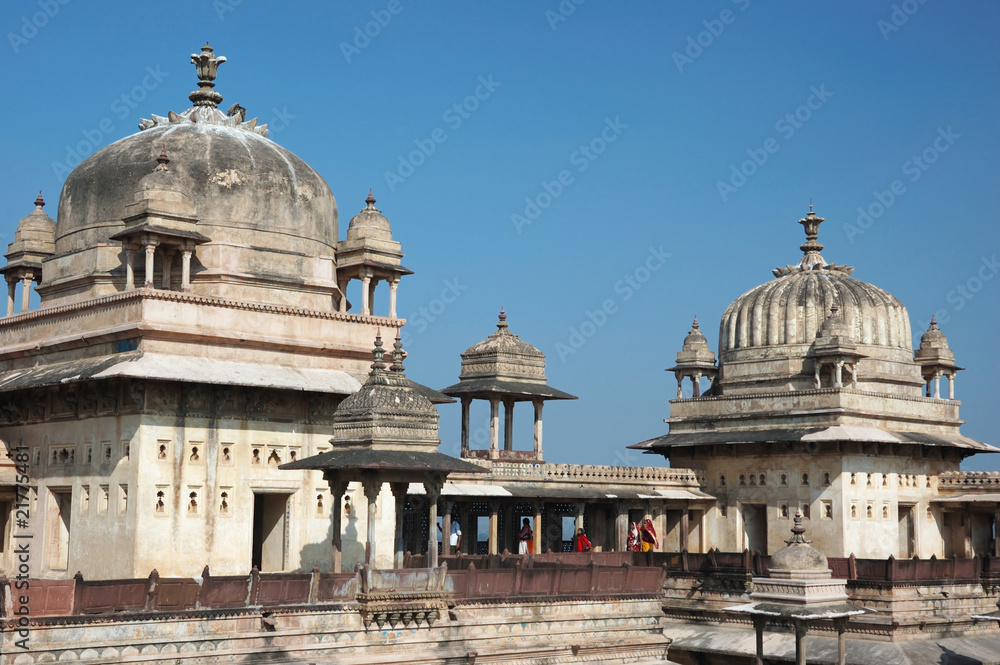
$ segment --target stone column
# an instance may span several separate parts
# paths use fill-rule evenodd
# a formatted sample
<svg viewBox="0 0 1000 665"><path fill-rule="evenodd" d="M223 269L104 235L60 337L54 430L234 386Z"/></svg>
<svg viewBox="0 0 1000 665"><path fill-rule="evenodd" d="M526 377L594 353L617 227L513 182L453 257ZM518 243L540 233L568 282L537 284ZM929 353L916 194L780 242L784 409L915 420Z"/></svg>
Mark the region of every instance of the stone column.
<svg viewBox="0 0 1000 665"><path fill-rule="evenodd" d="M834 387L839 388L843 388L843 361L839 360L835 363L835 383Z"/></svg>
<svg viewBox="0 0 1000 665"><path fill-rule="evenodd" d="M389 282L390 288L390 302L389 317L393 319L397 318L397 290L400 279L398 277L393 279Z"/></svg>
<svg viewBox="0 0 1000 665"><path fill-rule="evenodd" d="M7 313L7 316L10 316L14 313L15 303L16 288L14 280L8 280L7 284L8 288Z"/></svg>
<svg viewBox="0 0 1000 665"><path fill-rule="evenodd" d="M833 622L838 634L838 665L846 665L846 631L849 619L848 617L840 617L833 619Z"/></svg>
<svg viewBox="0 0 1000 665"><path fill-rule="evenodd" d="M381 488L381 482L376 472L362 472L362 481L364 494L367 502L367 515L365 555L365 562L369 567L375 568L376 550L376 536L375 527L377 516L377 501Z"/></svg>
<svg viewBox="0 0 1000 665"><path fill-rule="evenodd" d="M181 290L186 292L190 290L191 262L193 251L189 249L182 250L182 271Z"/></svg>
<svg viewBox="0 0 1000 665"><path fill-rule="evenodd" d="M467 457L470 449L470 416L471 398L465 397L461 397L461 457Z"/></svg>
<svg viewBox="0 0 1000 665"><path fill-rule="evenodd" d="M369 289L368 298L369 314L374 315L374 311L375 307L374 300L376 288L379 280L375 277L372 277L371 282L368 288Z"/></svg>
<svg viewBox="0 0 1000 665"><path fill-rule="evenodd" d="M814 361L814 370L815 388L820 389L822 385L821 376L821 364L818 359Z"/></svg>
<svg viewBox="0 0 1000 665"><path fill-rule="evenodd" d="M506 398L503 400L504 410L504 450L512 451L513 423L514 401L510 398Z"/></svg>
<svg viewBox="0 0 1000 665"><path fill-rule="evenodd" d="M614 550L618 552L622 552L627 550L629 525L628 520L628 511L626 506L621 501L617 506L617 512L615 523L615 543Z"/></svg>
<svg viewBox="0 0 1000 665"><path fill-rule="evenodd" d="M857 380L858 376L857 371L857 362L851 364L851 376L852 388L857 388Z"/></svg>
<svg viewBox="0 0 1000 665"><path fill-rule="evenodd" d="M532 536L533 540L532 541L533 545L532 550L534 554L541 553L542 535L542 502L534 502L534 525Z"/></svg>
<svg viewBox="0 0 1000 665"><path fill-rule="evenodd" d="M693 374L692 378L693 386L693 390L692 397L700 397L700 380L703 375L699 372Z"/></svg>
<svg viewBox="0 0 1000 665"><path fill-rule="evenodd" d="M499 399L495 397L490 397L490 459L499 459L498 446L499 448Z"/></svg>
<svg viewBox="0 0 1000 665"><path fill-rule="evenodd" d="M689 523L690 519L689 514L689 508L686 504L682 510L681 520L680 547L681 551L689 551L689 533L690 527Z"/></svg>
<svg viewBox="0 0 1000 665"><path fill-rule="evenodd" d="M537 459L541 460L543 455L542 440L543 435L542 416L544 401L540 399L534 400L534 452Z"/></svg>
<svg viewBox="0 0 1000 665"><path fill-rule="evenodd" d="M429 518L428 541L427 560L429 568L436 568L438 564L437 541L437 528L438 502L440 498L440 492L444 481L437 479L426 479L424 483L426 495L429 503Z"/></svg>
<svg viewBox="0 0 1000 665"><path fill-rule="evenodd" d="M347 482L342 480L335 474L324 474L331 490L332 502L331 528L332 534L332 561L331 572L336 573L342 572L342 530L343 498L348 486Z"/></svg>
<svg viewBox="0 0 1000 665"><path fill-rule="evenodd" d="M29 274L21 278L22 288L22 300L20 312L24 313L29 311L30 297L30 289L32 278Z"/></svg>
<svg viewBox="0 0 1000 665"><path fill-rule="evenodd" d="M586 504L583 502L578 502L576 505L575 529L580 529L584 528L584 524L585 510Z"/></svg>
<svg viewBox="0 0 1000 665"><path fill-rule="evenodd" d="M395 500L395 532L394 567L398 569L403 567L403 562L406 548L404 538L405 516L405 506L409 483L405 482L393 482L390 486L392 494Z"/></svg>
<svg viewBox="0 0 1000 665"><path fill-rule="evenodd" d="M956 373L952 372L947 376L948 380L948 389L949 395L948 399L953 400L955 399L955 385Z"/></svg>
<svg viewBox="0 0 1000 665"><path fill-rule="evenodd" d="M444 513L442 519L442 555L447 556L452 554L450 543L450 538L452 513L454 502L446 500L444 503Z"/></svg>
<svg viewBox="0 0 1000 665"><path fill-rule="evenodd" d="M174 252L174 250L164 250L164 262L162 268L162 273L161 288L165 290L170 290L171 282L171 275Z"/></svg>
<svg viewBox="0 0 1000 665"><path fill-rule="evenodd" d="M935 371L933 379L933 397L939 399L940 399L940 385L941 371Z"/></svg>
<svg viewBox="0 0 1000 665"><path fill-rule="evenodd" d="M126 273L126 283L125 290L133 290L135 285L134 278L134 259L135 251L133 247L129 246L125 248L126 259L125 263Z"/></svg>
<svg viewBox="0 0 1000 665"><path fill-rule="evenodd" d="M796 665L807 665L806 653L804 640L807 633L807 622L798 620L794 622L795 632Z"/></svg>
<svg viewBox="0 0 1000 665"><path fill-rule="evenodd" d="M767 622L767 618L760 615L752 615L752 621L756 636L756 652L755 665L764 665L763 654L763 632Z"/></svg>
<svg viewBox="0 0 1000 665"><path fill-rule="evenodd" d="M338 286L340 290L340 300L338 306L338 311L343 312L347 312L348 305L347 292L347 287L349 283L349 280L338 280Z"/></svg>
<svg viewBox="0 0 1000 665"><path fill-rule="evenodd" d="M493 500L489 502L489 521L488 554L498 554L498 530L499 504L499 500Z"/></svg>
<svg viewBox="0 0 1000 665"><path fill-rule="evenodd" d="M683 399L683 391L682 387L683 381L683 376L678 376L677 381L677 399Z"/></svg>
<svg viewBox="0 0 1000 665"><path fill-rule="evenodd" d="M362 310L361 314L366 316L371 314L371 282L372 278L370 274L363 275L362 286Z"/></svg>
<svg viewBox="0 0 1000 665"><path fill-rule="evenodd" d="M154 288L155 253L156 243L148 242L145 246L145 262L144 266L145 274L145 280L144 284L146 288Z"/></svg>

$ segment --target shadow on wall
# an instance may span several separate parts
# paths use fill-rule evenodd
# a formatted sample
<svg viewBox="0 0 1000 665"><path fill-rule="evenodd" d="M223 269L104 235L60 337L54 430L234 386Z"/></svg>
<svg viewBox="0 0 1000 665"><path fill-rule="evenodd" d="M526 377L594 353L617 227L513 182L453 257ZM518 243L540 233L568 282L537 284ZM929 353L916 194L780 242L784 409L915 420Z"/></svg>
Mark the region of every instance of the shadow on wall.
<svg viewBox="0 0 1000 665"><path fill-rule="evenodd" d="M328 514L326 535L322 541L309 543L303 546L300 551L300 565L298 569L292 572L309 573L315 565L323 572L330 572L332 567L332 520ZM364 561L364 544L360 542L357 517L353 510L350 515L344 515L343 519L344 531L342 539L342 571L347 572L353 571L355 564Z"/></svg>

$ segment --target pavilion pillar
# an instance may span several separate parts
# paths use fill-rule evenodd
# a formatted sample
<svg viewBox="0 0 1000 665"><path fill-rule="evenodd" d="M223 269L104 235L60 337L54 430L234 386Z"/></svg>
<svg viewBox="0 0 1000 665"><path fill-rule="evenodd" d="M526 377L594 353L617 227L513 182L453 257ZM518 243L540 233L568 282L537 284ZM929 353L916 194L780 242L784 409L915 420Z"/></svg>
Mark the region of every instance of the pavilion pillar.
<svg viewBox="0 0 1000 665"><path fill-rule="evenodd" d="M389 317L394 319L397 318L397 293L398 285L400 280L397 276L389 282L390 290L390 302Z"/></svg>
<svg viewBox="0 0 1000 665"><path fill-rule="evenodd" d="M499 398L491 397L490 400L490 459L499 459Z"/></svg>
<svg viewBox="0 0 1000 665"><path fill-rule="evenodd" d="M499 500L492 500L489 504L489 525L488 546L487 550L489 554L498 554L498 548Z"/></svg>
<svg viewBox="0 0 1000 665"><path fill-rule="evenodd" d="M542 416L544 401L537 398L534 402L534 451L536 459L541 460L543 452L542 445L543 428L542 425Z"/></svg>
<svg viewBox="0 0 1000 665"><path fill-rule="evenodd" d="M379 280L375 277L372 277L371 281L368 287L368 300L369 314L374 316L374 310L375 306L374 301L376 287Z"/></svg>
<svg viewBox="0 0 1000 665"><path fill-rule="evenodd" d="M372 277L369 273L363 276L362 285L362 315L366 316L371 314L371 287Z"/></svg>
<svg viewBox="0 0 1000 665"><path fill-rule="evenodd" d="M162 273L161 288L165 290L170 290L171 280L171 275L174 253L173 249L168 251L164 251L164 261L162 269Z"/></svg>
<svg viewBox="0 0 1000 665"><path fill-rule="evenodd" d="M619 502L617 506L618 511L615 522L615 545L614 550L618 552L627 551L628 533L629 526L628 521L628 512L627 508L623 503Z"/></svg>
<svg viewBox="0 0 1000 665"><path fill-rule="evenodd" d="M689 535L690 525L689 508L686 504L682 511L681 520L680 547L681 551L689 551Z"/></svg>
<svg viewBox="0 0 1000 665"><path fill-rule="evenodd" d="M390 486L395 502L395 537L394 560L394 567L398 569L403 567L405 551L404 531L405 521L405 507L409 483L405 482L393 482Z"/></svg>
<svg viewBox="0 0 1000 665"><path fill-rule="evenodd" d="M152 242L148 242L145 246L145 262L144 266L145 274L145 287L150 288L154 287L155 252L156 244Z"/></svg>
<svg viewBox="0 0 1000 665"><path fill-rule="evenodd" d="M181 254L182 260L182 268L181 291L190 291L191 261L193 251L189 249L184 249Z"/></svg>
<svg viewBox="0 0 1000 665"><path fill-rule="evenodd" d="M534 510L534 526L532 534L533 542L532 552L535 554L541 553L542 535L542 502L536 502L533 504Z"/></svg>
<svg viewBox="0 0 1000 665"><path fill-rule="evenodd" d="M426 479L424 483L426 495L429 503L429 518L427 560L428 568L437 568L438 564L437 539L437 527L438 503L443 480L435 479Z"/></svg>
<svg viewBox="0 0 1000 665"><path fill-rule="evenodd" d="M821 373L821 364L818 358L814 362L814 374L815 388L819 390L822 386Z"/></svg>
<svg viewBox="0 0 1000 665"><path fill-rule="evenodd" d="M575 528L578 529L584 529L584 524L585 510L586 504L583 502L578 502L576 505Z"/></svg>
<svg viewBox="0 0 1000 665"><path fill-rule="evenodd" d="M513 438L513 427L514 401L510 398L503 399L504 411L504 450L509 451L513 450L512 444Z"/></svg>
<svg viewBox="0 0 1000 665"><path fill-rule="evenodd" d="M955 398L955 385L956 373L952 372L947 376L948 380L948 386L949 398L947 399L954 400Z"/></svg>
<svg viewBox="0 0 1000 665"><path fill-rule="evenodd" d="M328 473L324 475L329 485L333 499L332 503L331 526L332 536L331 540L332 550L332 560L331 573L342 573L342 530L343 498L349 485L346 481L342 481L337 474Z"/></svg>
<svg viewBox="0 0 1000 665"><path fill-rule="evenodd" d="M454 505L452 501L444 501L444 511L442 519L442 555L447 556L452 554L450 543L450 538L452 515Z"/></svg>
<svg viewBox="0 0 1000 665"><path fill-rule="evenodd" d="M700 385L700 381L702 374L697 372L692 375L693 389L692 397L700 397L701 393Z"/></svg>
<svg viewBox="0 0 1000 665"><path fill-rule="evenodd" d="M134 276L134 258L135 252L133 246L127 246L125 250L126 259L125 263L126 273L126 283L125 290L131 290L135 287Z"/></svg>
<svg viewBox="0 0 1000 665"><path fill-rule="evenodd" d="M858 377L857 370L857 362L855 361L851 366L851 378L852 388L857 388L857 381Z"/></svg>
<svg viewBox="0 0 1000 665"><path fill-rule="evenodd" d="M935 372L933 379L933 397L940 399L940 384L941 372Z"/></svg>
<svg viewBox="0 0 1000 665"><path fill-rule="evenodd" d="M471 398L465 397L461 397L461 457L467 457L470 449L470 416Z"/></svg>
<svg viewBox="0 0 1000 665"><path fill-rule="evenodd" d="M807 665L805 643L805 639L807 631L807 624L805 621L797 620L794 621L795 639L796 665Z"/></svg>
<svg viewBox="0 0 1000 665"><path fill-rule="evenodd" d="M32 279L30 275L26 275L21 279L22 287L22 295L21 312L29 312L30 296L30 287Z"/></svg>
<svg viewBox="0 0 1000 665"><path fill-rule="evenodd" d="M766 617L761 615L752 615L752 622L755 630L756 640L756 644L755 665L764 665L763 655L763 631L768 621Z"/></svg>
<svg viewBox="0 0 1000 665"><path fill-rule="evenodd" d="M347 312L348 305L347 292L347 288L349 281L346 279L337 281L341 296L338 305L338 311L343 312Z"/></svg>
<svg viewBox="0 0 1000 665"><path fill-rule="evenodd" d="M8 280L7 284L8 288L7 311L7 316L11 316L14 312L15 305L16 287L14 280Z"/></svg>
<svg viewBox="0 0 1000 665"><path fill-rule="evenodd" d="M677 399L683 399L683 375L677 376Z"/></svg>
<svg viewBox="0 0 1000 665"><path fill-rule="evenodd" d="M835 364L835 383L834 387L839 388L843 387L843 363L840 359Z"/></svg>
<svg viewBox="0 0 1000 665"><path fill-rule="evenodd" d="M833 619L833 622L838 634L838 665L846 665L846 631L849 619L848 617L840 617Z"/></svg>
<svg viewBox="0 0 1000 665"><path fill-rule="evenodd" d="M375 528L377 516L377 501L381 488L381 482L376 472L362 472L363 488L367 503L367 515L365 555L365 563L370 567L375 567L376 549L376 535Z"/></svg>

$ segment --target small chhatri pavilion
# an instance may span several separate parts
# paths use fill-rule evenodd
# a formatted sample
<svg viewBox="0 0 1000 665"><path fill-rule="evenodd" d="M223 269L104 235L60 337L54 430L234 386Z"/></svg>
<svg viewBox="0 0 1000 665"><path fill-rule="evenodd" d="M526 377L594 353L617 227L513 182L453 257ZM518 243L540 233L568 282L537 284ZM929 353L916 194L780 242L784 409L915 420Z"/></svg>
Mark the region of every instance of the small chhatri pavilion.
<svg viewBox="0 0 1000 665"><path fill-rule="evenodd" d="M378 520L377 500L384 484L389 482L395 501L395 566L401 568L404 551L403 541L404 507L410 483L422 483L429 499L430 523L436 524L438 499L445 477L452 472L479 473L486 471L479 466L438 452L438 411L427 398L415 390L406 377L401 339L397 335L391 355L392 363L387 367L384 360L383 342L379 333L376 337L370 374L360 389L341 403L333 417L332 449L317 455L281 465L282 470L322 470L333 496L332 517L333 572L341 572L341 529L342 503L349 482L360 481L367 501L366 567L374 567L376 542L375 526ZM434 529L429 529L428 564L433 569L437 564L437 535Z"/></svg>
<svg viewBox="0 0 1000 665"><path fill-rule="evenodd" d="M545 373L545 353L510 332L505 311L501 309L496 331L486 339L470 347L462 355L460 382L442 390L443 394L460 399L462 404L461 453L463 458L533 462L542 463L542 414L544 402L548 400L571 400L577 397L547 385ZM513 418L515 402L530 401L534 407L534 445L531 451L515 451L513 447ZM470 408L473 399L489 400L490 406L490 446L488 450L470 450ZM499 446L499 405L504 405L504 445L502 451Z"/></svg>

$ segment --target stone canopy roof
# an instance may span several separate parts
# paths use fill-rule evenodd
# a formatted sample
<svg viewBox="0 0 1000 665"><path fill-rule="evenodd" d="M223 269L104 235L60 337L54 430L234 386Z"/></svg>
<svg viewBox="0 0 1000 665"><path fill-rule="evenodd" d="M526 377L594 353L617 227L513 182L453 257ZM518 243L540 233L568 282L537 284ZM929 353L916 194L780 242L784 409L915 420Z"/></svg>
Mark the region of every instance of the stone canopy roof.
<svg viewBox="0 0 1000 665"><path fill-rule="evenodd" d="M548 386L545 374L545 354L509 331L506 313L501 309L496 331L484 340L471 346L461 355L462 361L459 383L440 391L446 395L457 397L474 397L488 398L499 395L525 400L537 398L548 399L576 399L575 396Z"/></svg>

